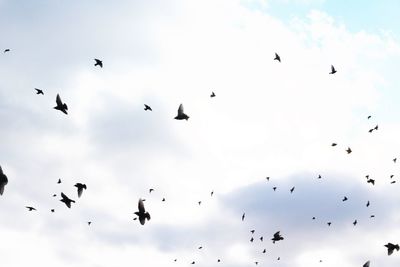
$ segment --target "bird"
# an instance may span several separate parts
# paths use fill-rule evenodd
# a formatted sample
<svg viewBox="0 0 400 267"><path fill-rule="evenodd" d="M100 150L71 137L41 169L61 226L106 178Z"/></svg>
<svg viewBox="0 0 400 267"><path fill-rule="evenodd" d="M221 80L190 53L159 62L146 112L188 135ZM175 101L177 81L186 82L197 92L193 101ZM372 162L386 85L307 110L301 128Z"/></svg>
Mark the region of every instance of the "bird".
<svg viewBox="0 0 400 267"><path fill-rule="evenodd" d="M393 161L395 164L397 160L397 158L394 158Z"/></svg>
<svg viewBox="0 0 400 267"><path fill-rule="evenodd" d="M377 125L372 129L377 130L378 130L378 125Z"/></svg>
<svg viewBox="0 0 400 267"><path fill-rule="evenodd" d="M396 249L398 252L399 250L399 246L397 243L396 245L391 243L387 243L389 244L384 245L387 249L388 250L388 254L389 256L392 255L393 251Z"/></svg>
<svg viewBox="0 0 400 267"><path fill-rule="evenodd" d="M192 261L191 265L192 263L192 265L195 264L195 261Z"/></svg>
<svg viewBox="0 0 400 267"><path fill-rule="evenodd" d="M53 193L53 197L56 197L58 195L54 194Z"/></svg>
<svg viewBox="0 0 400 267"><path fill-rule="evenodd" d="M61 184L61 179L58 179L58 180L57 184Z"/></svg>
<svg viewBox="0 0 400 267"><path fill-rule="evenodd" d="M77 183L73 186L77 187L78 197L82 197L81 196L84 188L86 191L87 187L86 184L78 183Z"/></svg>
<svg viewBox="0 0 400 267"><path fill-rule="evenodd" d="M333 223L329 222L327 224L328 226L332 226L330 225Z"/></svg>
<svg viewBox="0 0 400 267"><path fill-rule="evenodd" d="M292 187L290 190L290 193L294 193L293 192L295 188L296 187Z"/></svg>
<svg viewBox="0 0 400 267"><path fill-rule="evenodd" d="M354 227L355 225L356 227L357 221L356 219L353 223Z"/></svg>
<svg viewBox="0 0 400 267"><path fill-rule="evenodd" d="M367 201L366 207L369 207L370 205L370 201Z"/></svg>
<svg viewBox="0 0 400 267"><path fill-rule="evenodd" d="M274 234L272 239L271 239L273 242L274 244L277 240L278 241L285 239L280 235L280 231L279 231Z"/></svg>
<svg viewBox="0 0 400 267"><path fill-rule="evenodd" d="M198 205L201 205L202 201L198 201Z"/></svg>
<svg viewBox="0 0 400 267"><path fill-rule="evenodd" d="M280 62L281 62L280 56L276 53L275 52L275 56L274 60L276 60Z"/></svg>
<svg viewBox="0 0 400 267"><path fill-rule="evenodd" d="M152 111L152 108L146 104L144 104L145 108L144 109L145 111L149 110Z"/></svg>
<svg viewBox="0 0 400 267"><path fill-rule="evenodd" d="M328 74L335 74L337 72L334 66L332 64L331 67L331 72Z"/></svg>
<svg viewBox="0 0 400 267"><path fill-rule="evenodd" d="M165 202L167 200L164 198L163 197L162 202Z"/></svg>
<svg viewBox="0 0 400 267"><path fill-rule="evenodd" d="M26 206L26 208L30 211L36 211L36 208L30 206Z"/></svg>
<svg viewBox="0 0 400 267"><path fill-rule="evenodd" d="M60 201L64 203L65 203L65 205L69 208L71 208L71 203L75 203L75 201L69 198L62 192L61 191L61 195L62 199Z"/></svg>
<svg viewBox="0 0 400 267"><path fill-rule="evenodd" d="M242 220L243 222L245 218L245 213L243 213L241 218Z"/></svg>
<svg viewBox="0 0 400 267"><path fill-rule="evenodd" d="M321 179L323 177L320 175L318 175L318 179Z"/></svg>
<svg viewBox="0 0 400 267"><path fill-rule="evenodd" d="M56 101L57 106L55 107L54 108L54 109L59 110L66 114L67 115L68 113L67 112L68 108L66 104L64 103L62 103L61 99L59 95L60 94L57 94Z"/></svg>
<svg viewBox="0 0 400 267"><path fill-rule="evenodd" d="M346 150L346 151L348 154L352 153L352 151L350 147L349 146Z"/></svg>
<svg viewBox="0 0 400 267"><path fill-rule="evenodd" d="M215 191L211 191L210 196L211 194L211 198L213 196L214 192Z"/></svg>
<svg viewBox="0 0 400 267"><path fill-rule="evenodd" d="M374 129L374 128L372 128L367 132L372 133Z"/></svg>
<svg viewBox="0 0 400 267"><path fill-rule="evenodd" d="M266 180L269 181L270 179L269 175L267 178L266 176Z"/></svg>
<svg viewBox="0 0 400 267"><path fill-rule="evenodd" d="M370 218L375 218L375 215L370 215Z"/></svg>
<svg viewBox="0 0 400 267"><path fill-rule="evenodd" d="M4 53L10 52L10 49L6 49L5 48Z"/></svg>
<svg viewBox="0 0 400 267"><path fill-rule="evenodd" d="M337 146L337 143L332 143L331 146Z"/></svg>
<svg viewBox="0 0 400 267"><path fill-rule="evenodd" d="M94 59L95 61L94 67L95 66L100 66L102 69L103 65L103 62L102 61L98 59Z"/></svg>
<svg viewBox="0 0 400 267"><path fill-rule="evenodd" d="M214 92L212 92L210 96L212 98L216 96Z"/></svg>
<svg viewBox="0 0 400 267"><path fill-rule="evenodd" d="M394 176L393 173L392 175L390 175L391 180Z"/></svg>
<svg viewBox="0 0 400 267"><path fill-rule="evenodd" d="M88 226L90 226L92 222L90 221L87 222Z"/></svg>
<svg viewBox="0 0 400 267"><path fill-rule="evenodd" d="M396 182L396 181L392 181L391 184L397 183Z"/></svg>
<svg viewBox="0 0 400 267"><path fill-rule="evenodd" d="M255 233L255 230L253 230L249 231L253 234Z"/></svg>
<svg viewBox="0 0 400 267"><path fill-rule="evenodd" d="M312 220L315 220L316 218L317 217L312 217Z"/></svg>
<svg viewBox="0 0 400 267"><path fill-rule="evenodd" d="M189 118L189 116L184 113L184 109L183 104L180 104L179 108L178 109L178 113L176 117L173 119L180 120L185 120L183 119L188 120Z"/></svg>
<svg viewBox="0 0 400 267"><path fill-rule="evenodd" d="M204 247L200 246L198 248L199 250L203 248Z"/></svg>
<svg viewBox="0 0 400 267"><path fill-rule="evenodd" d="M280 258L280 257L278 257L277 259L279 262Z"/></svg>
<svg viewBox="0 0 400 267"><path fill-rule="evenodd" d="M252 238L251 236L250 242L253 242L254 240L253 236Z"/></svg>
<svg viewBox="0 0 400 267"><path fill-rule="evenodd" d="M370 261L368 261L362 266L365 267L370 267Z"/></svg>
<svg viewBox="0 0 400 267"><path fill-rule="evenodd" d="M51 209L51 212L54 213L55 211L55 209Z"/></svg>
<svg viewBox="0 0 400 267"><path fill-rule="evenodd" d="M219 260L218 258L217 262L221 262L220 258Z"/></svg>
<svg viewBox="0 0 400 267"><path fill-rule="evenodd" d="M148 222L150 219L151 218L149 213L145 211L144 203L143 203L142 199L139 199L138 204L138 209L139 211L134 213L138 216L141 225L144 225L147 218Z"/></svg>
<svg viewBox="0 0 400 267"><path fill-rule="evenodd" d="M263 242L263 236L261 236L260 239L261 242Z"/></svg>
<svg viewBox="0 0 400 267"><path fill-rule="evenodd" d="M258 264L257 260L255 263L254 261L255 265L259 265Z"/></svg>
<svg viewBox="0 0 400 267"><path fill-rule="evenodd" d="M343 202L348 200L348 199L345 195L344 198L342 200Z"/></svg>
<svg viewBox="0 0 400 267"><path fill-rule="evenodd" d="M277 187L273 187L273 191L276 191Z"/></svg>
<svg viewBox="0 0 400 267"><path fill-rule="evenodd" d="M151 188L149 189L149 193L151 193L155 190L152 188Z"/></svg>
<svg viewBox="0 0 400 267"><path fill-rule="evenodd" d="M367 183L372 183L370 184L375 185L375 180L373 179L369 179L368 178Z"/></svg>
<svg viewBox="0 0 400 267"><path fill-rule="evenodd" d="M370 115L366 118L369 119L373 116Z"/></svg>
<svg viewBox="0 0 400 267"><path fill-rule="evenodd" d="M35 88L34 89L36 90L36 94L39 95L39 94L44 95L44 93L41 89Z"/></svg>
<svg viewBox="0 0 400 267"><path fill-rule="evenodd" d="M6 175L4 173L0 165L0 195L3 195L5 186L8 184L8 179Z"/></svg>
<svg viewBox="0 0 400 267"><path fill-rule="evenodd" d="M263 249L262 253L266 253L266 249Z"/></svg>

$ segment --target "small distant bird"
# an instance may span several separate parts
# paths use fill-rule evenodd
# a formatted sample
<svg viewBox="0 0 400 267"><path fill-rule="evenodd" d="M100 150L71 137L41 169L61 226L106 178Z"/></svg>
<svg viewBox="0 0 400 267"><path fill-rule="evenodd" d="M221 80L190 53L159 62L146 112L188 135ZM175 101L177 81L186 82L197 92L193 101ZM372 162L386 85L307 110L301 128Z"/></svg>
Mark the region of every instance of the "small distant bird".
<svg viewBox="0 0 400 267"><path fill-rule="evenodd" d="M8 179L7 177L4 173L0 165L0 195L3 195L4 189L5 187L8 183Z"/></svg>
<svg viewBox="0 0 400 267"><path fill-rule="evenodd" d="M392 181L391 184L397 183L396 182L396 181Z"/></svg>
<svg viewBox="0 0 400 267"><path fill-rule="evenodd" d="M66 114L68 114L67 112L68 108L66 104L62 102L60 97L59 94L57 94L56 101L57 106L55 107L54 108L54 109L59 110Z"/></svg>
<svg viewBox="0 0 400 267"><path fill-rule="evenodd" d="M58 195L54 194L53 193L53 197L56 197Z"/></svg>
<svg viewBox="0 0 400 267"><path fill-rule="evenodd" d="M221 262L220 258L219 260L218 258L217 262Z"/></svg>
<svg viewBox="0 0 400 267"><path fill-rule="evenodd" d="M253 236L252 238L251 236L250 242L253 242L254 240Z"/></svg>
<svg viewBox="0 0 400 267"><path fill-rule="evenodd" d="M393 161L395 164L397 160L397 158L394 158Z"/></svg>
<svg viewBox="0 0 400 267"><path fill-rule="evenodd" d="M103 62L102 61L98 59L94 59L95 61L94 67L95 66L100 66L102 69L103 65Z"/></svg>
<svg viewBox="0 0 400 267"><path fill-rule="evenodd" d="M266 180L269 181L270 179L269 175L267 178L266 176Z"/></svg>
<svg viewBox="0 0 400 267"><path fill-rule="evenodd" d="M391 180L394 176L393 173L392 175L390 175Z"/></svg>
<svg viewBox="0 0 400 267"><path fill-rule="evenodd" d="M290 193L294 193L293 192L295 188L296 187L292 187L290 190Z"/></svg>
<svg viewBox="0 0 400 267"><path fill-rule="evenodd" d="M328 74L335 74L337 72L333 65L331 65L331 72Z"/></svg>
<svg viewBox="0 0 400 267"><path fill-rule="evenodd" d="M174 259L174 262L178 261L176 260L178 259Z"/></svg>
<svg viewBox="0 0 400 267"><path fill-rule="evenodd" d="M163 197L162 202L165 202L167 200L164 198Z"/></svg>
<svg viewBox="0 0 400 267"><path fill-rule="evenodd" d="M257 260L255 263L254 261L255 265L259 265L258 264Z"/></svg>
<svg viewBox="0 0 400 267"><path fill-rule="evenodd" d="M10 49L6 49L5 48L4 53L10 52Z"/></svg>
<svg viewBox="0 0 400 267"><path fill-rule="evenodd" d="M353 224L355 227L357 223L358 223L356 219L353 223Z"/></svg>
<svg viewBox="0 0 400 267"><path fill-rule="evenodd" d="M260 239L261 242L263 242L263 236L261 236Z"/></svg>
<svg viewBox="0 0 400 267"><path fill-rule="evenodd" d="M34 89L36 90L36 94L39 95L39 94L44 95L44 93L41 89L35 88Z"/></svg>
<svg viewBox="0 0 400 267"><path fill-rule="evenodd" d="M349 146L346 150L346 151L348 154L352 153L352 151L350 147Z"/></svg>
<svg viewBox="0 0 400 267"><path fill-rule="evenodd" d="M323 177L320 175L318 175L318 179L321 179Z"/></svg>
<svg viewBox="0 0 400 267"><path fill-rule="evenodd" d="M90 226L92 222L90 221L87 222L88 226Z"/></svg>
<svg viewBox="0 0 400 267"><path fill-rule="evenodd" d="M368 132L371 133L373 132L374 128L371 128L371 130L370 128Z"/></svg>
<svg viewBox="0 0 400 267"><path fill-rule="evenodd" d="M399 251L399 246L397 243L396 245L391 243L387 243L389 244L383 245L387 248L389 257L393 252L396 248L397 251Z"/></svg>
<svg viewBox="0 0 400 267"><path fill-rule="evenodd" d="M200 246L199 245L198 249L202 249L204 247Z"/></svg>
<svg viewBox="0 0 400 267"><path fill-rule="evenodd" d="M370 218L375 218L375 215L370 215Z"/></svg>
<svg viewBox="0 0 400 267"><path fill-rule="evenodd" d="M214 92L211 92L213 93L209 96L212 98L216 96Z"/></svg>
<svg viewBox="0 0 400 267"><path fill-rule="evenodd" d="M145 108L144 109L145 111L149 110L152 111L152 108L146 104L144 104Z"/></svg>
<svg viewBox="0 0 400 267"><path fill-rule="evenodd" d="M51 209L51 212L54 213L56 211L53 209Z"/></svg>
<svg viewBox="0 0 400 267"><path fill-rule="evenodd" d="M370 115L366 118L369 119L371 118L371 115Z"/></svg>
<svg viewBox="0 0 400 267"><path fill-rule="evenodd" d="M211 198L213 196L214 192L215 191L211 191L210 196L211 194Z"/></svg>
<svg viewBox="0 0 400 267"><path fill-rule="evenodd" d="M61 179L58 179L58 180L57 184L61 184Z"/></svg>
<svg viewBox="0 0 400 267"><path fill-rule="evenodd" d="M266 249L263 249L262 253L266 253Z"/></svg>
<svg viewBox="0 0 400 267"><path fill-rule="evenodd" d="M369 179L368 178L367 183L372 183L370 184L375 185L375 180L373 179Z"/></svg>
<svg viewBox="0 0 400 267"><path fill-rule="evenodd" d="M365 267L370 267L370 261L368 261L362 266Z"/></svg>
<svg viewBox="0 0 400 267"><path fill-rule="evenodd" d="M345 195L344 198L342 200L343 202L348 200L348 199Z"/></svg>
<svg viewBox="0 0 400 267"><path fill-rule="evenodd" d="M333 223L329 222L327 224L328 226L332 226L330 225Z"/></svg>
<svg viewBox="0 0 400 267"><path fill-rule="evenodd" d="M378 130L378 125L377 125L372 129L377 130Z"/></svg>
<svg viewBox="0 0 400 267"><path fill-rule="evenodd" d="M142 200L143 199L139 199L138 205L138 209L139 211L134 213L139 217L140 224L144 226L146 219L149 220L151 218L149 213L145 211L144 204Z"/></svg>
<svg viewBox="0 0 400 267"><path fill-rule="evenodd" d="M369 207L370 205L370 201L367 201L366 207Z"/></svg>
<svg viewBox="0 0 400 267"><path fill-rule="evenodd" d="M245 218L245 213L243 213L241 218L242 220L243 222Z"/></svg>
<svg viewBox="0 0 400 267"><path fill-rule="evenodd" d="M316 218L317 217L312 217L312 220L315 220Z"/></svg>
<svg viewBox="0 0 400 267"><path fill-rule="evenodd" d="M280 257L278 257L277 259L279 262L280 258Z"/></svg>
<svg viewBox="0 0 400 267"><path fill-rule="evenodd" d="M201 205L202 201L198 201L198 205Z"/></svg>
<svg viewBox="0 0 400 267"><path fill-rule="evenodd" d="M62 192L61 191L61 195L62 199L60 201L64 203L65 203L65 205L69 208L71 208L71 203L75 203L75 201L69 198Z"/></svg>
<svg viewBox="0 0 400 267"><path fill-rule="evenodd" d="M78 183L77 183L73 186L77 187L78 197L82 197L81 196L84 188L86 191L87 187L86 184Z"/></svg>
<svg viewBox="0 0 400 267"><path fill-rule="evenodd" d="M276 191L277 187L273 187L273 190Z"/></svg>
<svg viewBox="0 0 400 267"><path fill-rule="evenodd" d="M274 234L272 239L271 239L273 242L274 244L277 240L278 241L285 239L280 235L280 231L279 231Z"/></svg>
<svg viewBox="0 0 400 267"><path fill-rule="evenodd" d="M155 190L152 188L151 188L149 189L149 193L151 193Z"/></svg>
<svg viewBox="0 0 400 267"><path fill-rule="evenodd" d="M255 233L255 230L253 230L249 231L253 234Z"/></svg>
<svg viewBox="0 0 400 267"><path fill-rule="evenodd" d="M337 146L337 143L332 143L331 146Z"/></svg>
<svg viewBox="0 0 400 267"><path fill-rule="evenodd" d="M191 265L192 263L192 265L195 264L195 261L192 261Z"/></svg>
<svg viewBox="0 0 400 267"><path fill-rule="evenodd" d="M30 206L26 206L26 208L30 211L36 211L36 208Z"/></svg>
<svg viewBox="0 0 400 267"><path fill-rule="evenodd" d="M189 118L189 116L184 113L183 103L182 105L181 103L178 109L178 113L176 117L173 119L182 120L188 120Z"/></svg>
<svg viewBox="0 0 400 267"><path fill-rule="evenodd" d="M276 53L275 52L275 56L274 60L276 60L280 62L281 62L280 56Z"/></svg>

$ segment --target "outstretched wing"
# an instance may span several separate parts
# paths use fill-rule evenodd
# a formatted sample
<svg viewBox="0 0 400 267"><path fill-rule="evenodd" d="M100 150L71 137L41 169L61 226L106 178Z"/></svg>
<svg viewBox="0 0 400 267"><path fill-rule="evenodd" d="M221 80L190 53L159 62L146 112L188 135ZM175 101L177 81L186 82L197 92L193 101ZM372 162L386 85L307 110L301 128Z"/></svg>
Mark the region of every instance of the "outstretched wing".
<svg viewBox="0 0 400 267"><path fill-rule="evenodd" d="M333 65L331 65L331 71L334 72L335 72L335 69Z"/></svg>
<svg viewBox="0 0 400 267"><path fill-rule="evenodd" d="M60 97L58 93L56 99L57 106L62 106L63 105Z"/></svg>
<svg viewBox="0 0 400 267"><path fill-rule="evenodd" d="M178 109L178 116L184 114L184 111L183 104L180 104L179 108Z"/></svg>
<svg viewBox="0 0 400 267"><path fill-rule="evenodd" d="M369 267L370 265L370 261L368 261L362 266L365 267Z"/></svg>
<svg viewBox="0 0 400 267"><path fill-rule="evenodd" d="M142 199L139 199L138 206L139 212L141 213L145 213L144 203L143 203Z"/></svg>
<svg viewBox="0 0 400 267"><path fill-rule="evenodd" d="M82 187L78 187L78 197L81 197L83 190L83 188Z"/></svg>

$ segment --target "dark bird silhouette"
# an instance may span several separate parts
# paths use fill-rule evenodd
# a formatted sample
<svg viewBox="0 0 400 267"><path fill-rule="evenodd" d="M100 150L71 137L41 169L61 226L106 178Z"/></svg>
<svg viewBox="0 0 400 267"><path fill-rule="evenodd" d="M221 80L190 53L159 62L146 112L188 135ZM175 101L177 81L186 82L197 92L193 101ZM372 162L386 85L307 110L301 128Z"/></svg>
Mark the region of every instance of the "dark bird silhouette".
<svg viewBox="0 0 400 267"><path fill-rule="evenodd" d="M151 188L149 189L149 193L151 193L155 190L152 188Z"/></svg>
<svg viewBox="0 0 400 267"><path fill-rule="evenodd" d="M152 111L152 108L149 106L145 104L144 103L145 108L144 109L145 111L149 110Z"/></svg>
<svg viewBox="0 0 400 267"><path fill-rule="evenodd" d="M335 74L337 72L333 65L331 65L331 72L328 74Z"/></svg>
<svg viewBox="0 0 400 267"><path fill-rule="evenodd" d="M293 192L295 188L296 187L292 187L290 190L290 193L294 193Z"/></svg>
<svg viewBox="0 0 400 267"><path fill-rule="evenodd" d="M271 239L273 242L274 243L277 241L284 240L284 238L280 235L280 231L279 231L274 234L272 239Z"/></svg>
<svg viewBox="0 0 400 267"><path fill-rule="evenodd" d="M138 205L138 209L139 211L134 213L138 216L141 225L144 225L146 220L150 220L150 217L151 218L149 213L145 211L144 204L142 200L143 199L139 199Z"/></svg>
<svg viewBox="0 0 400 267"><path fill-rule="evenodd" d="M191 265L192 263L192 265L195 264L195 261L192 261Z"/></svg>
<svg viewBox="0 0 400 267"><path fill-rule="evenodd" d="M383 245L387 248L389 257L393 252L395 250L399 251L399 246L397 243L396 245L391 243L387 243L389 244Z"/></svg>
<svg viewBox="0 0 400 267"><path fill-rule="evenodd" d="M176 117L173 119L182 120L188 120L189 118L189 116L184 113L183 103L182 105L181 103L178 109L178 113Z"/></svg>
<svg viewBox="0 0 400 267"><path fill-rule="evenodd" d="M331 146L337 146L337 143L332 143Z"/></svg>
<svg viewBox="0 0 400 267"><path fill-rule="evenodd" d="M36 90L36 94L39 95L39 94L44 95L44 93L41 89L35 88L34 89Z"/></svg>
<svg viewBox="0 0 400 267"><path fill-rule="evenodd" d="M270 177L266 177L266 180L269 181L270 179Z"/></svg>
<svg viewBox="0 0 400 267"><path fill-rule="evenodd" d="M263 236L261 236L260 239L261 242L263 242Z"/></svg>
<svg viewBox="0 0 400 267"><path fill-rule="evenodd" d="M26 206L26 208L30 211L36 211L36 208L30 206Z"/></svg>
<svg viewBox="0 0 400 267"><path fill-rule="evenodd" d="M57 184L61 184L61 179L58 179L58 180Z"/></svg>
<svg viewBox="0 0 400 267"><path fill-rule="evenodd" d="M198 248L199 250L203 248L204 247L200 246Z"/></svg>
<svg viewBox="0 0 400 267"><path fill-rule="evenodd" d="M370 218L375 218L375 215L370 215Z"/></svg>
<svg viewBox="0 0 400 267"><path fill-rule="evenodd" d="M273 187L273 191L276 191L277 187Z"/></svg>
<svg viewBox="0 0 400 267"><path fill-rule="evenodd" d="M343 202L348 200L348 199L345 195L344 198L342 200Z"/></svg>
<svg viewBox="0 0 400 267"><path fill-rule="evenodd" d="M346 151L348 154L352 153L352 151L350 147L349 146L346 150Z"/></svg>
<svg viewBox="0 0 400 267"><path fill-rule="evenodd" d="M5 48L4 53L10 52L10 49L6 49Z"/></svg>
<svg viewBox="0 0 400 267"><path fill-rule="evenodd" d="M280 258L280 257L278 257L277 259L279 262Z"/></svg>
<svg viewBox="0 0 400 267"><path fill-rule="evenodd" d="M370 267L370 261L368 261L362 266L365 267Z"/></svg>
<svg viewBox="0 0 400 267"><path fill-rule="evenodd" d="M251 236L250 242L253 242L254 240L253 236L252 238Z"/></svg>
<svg viewBox="0 0 400 267"><path fill-rule="evenodd" d="M53 193L53 197L56 197L58 195L54 194Z"/></svg>
<svg viewBox="0 0 400 267"><path fill-rule="evenodd" d="M213 93L209 96L212 98L216 96L214 92L211 92Z"/></svg>
<svg viewBox="0 0 400 267"><path fill-rule="evenodd" d="M263 249L262 253L266 253L266 249Z"/></svg>
<svg viewBox="0 0 400 267"><path fill-rule="evenodd" d="M90 221L87 222L88 226L90 226L92 222Z"/></svg>
<svg viewBox="0 0 400 267"><path fill-rule="evenodd" d="M372 129L377 130L378 130L378 125L377 125Z"/></svg>
<svg viewBox="0 0 400 267"><path fill-rule="evenodd" d="M163 197L162 202L165 202L167 200L164 198Z"/></svg>
<svg viewBox="0 0 400 267"><path fill-rule="evenodd" d="M62 192L61 191L61 195L62 199L60 201L64 203L65 203L65 205L69 208L71 208L71 203L75 203L75 201L69 198Z"/></svg>
<svg viewBox="0 0 400 267"><path fill-rule="evenodd" d="M258 264L257 260L255 263L254 261L255 265L259 265Z"/></svg>
<svg viewBox="0 0 400 267"><path fill-rule="evenodd" d="M51 212L54 213L56 211L53 209L51 209Z"/></svg>
<svg viewBox="0 0 400 267"><path fill-rule="evenodd" d="M281 60L280 56L276 53L275 52L275 56L274 60L276 60L280 62L281 62Z"/></svg>
<svg viewBox="0 0 400 267"><path fill-rule="evenodd" d="M220 260L219 258L217 261L218 263L222 261Z"/></svg>
<svg viewBox="0 0 400 267"><path fill-rule="evenodd" d="M397 183L396 182L396 181L392 181L391 184Z"/></svg>
<svg viewBox="0 0 400 267"><path fill-rule="evenodd" d="M329 222L327 224L328 226L332 226L330 225L333 223Z"/></svg>
<svg viewBox="0 0 400 267"><path fill-rule="evenodd" d="M85 190L87 189L86 184L78 183L77 183L73 186L77 187L78 197L82 197L81 196L84 188Z"/></svg>
<svg viewBox="0 0 400 267"><path fill-rule="evenodd" d="M8 184L8 179L6 175L4 173L0 165L0 195L3 195L5 186Z"/></svg>
<svg viewBox="0 0 400 267"><path fill-rule="evenodd" d="M198 205L201 205L202 201L198 201Z"/></svg>
<svg viewBox="0 0 400 267"><path fill-rule="evenodd" d="M243 222L245 218L245 213L243 213L241 218L242 220Z"/></svg>
<svg viewBox="0 0 400 267"><path fill-rule="evenodd" d="M249 231L253 234L255 233L255 230L253 230Z"/></svg>
<svg viewBox="0 0 400 267"><path fill-rule="evenodd" d="M316 218L317 217L312 217L312 220L315 220Z"/></svg>
<svg viewBox="0 0 400 267"><path fill-rule="evenodd" d="M355 227L357 223L358 223L356 219L353 223L353 224Z"/></svg>
<svg viewBox="0 0 400 267"><path fill-rule="evenodd" d="M397 160L397 158L394 158L393 161L395 164Z"/></svg>
<svg viewBox="0 0 400 267"><path fill-rule="evenodd" d="M375 180L373 179L369 179L368 178L367 183L372 183L370 184L375 185Z"/></svg>
<svg viewBox="0 0 400 267"><path fill-rule="evenodd" d="M59 94L57 94L56 101L57 106L55 107L54 108L54 109L59 110L66 114L68 114L67 112L68 108L66 104L62 102L60 97Z"/></svg>
<svg viewBox="0 0 400 267"><path fill-rule="evenodd" d="M391 179L395 176L393 175L394 174L390 175L390 179Z"/></svg>
<svg viewBox="0 0 400 267"><path fill-rule="evenodd" d="M366 118L369 119L371 118L371 115L370 115Z"/></svg>
<svg viewBox="0 0 400 267"><path fill-rule="evenodd" d="M215 191L211 191L210 196L211 194L211 198L213 196L214 192Z"/></svg>
<svg viewBox="0 0 400 267"><path fill-rule="evenodd" d="M98 59L94 59L95 61L94 67L95 66L100 66L102 69L103 65L103 62L102 61Z"/></svg>
<svg viewBox="0 0 400 267"><path fill-rule="evenodd" d="M374 128L372 128L367 132L372 133L374 129Z"/></svg>
<svg viewBox="0 0 400 267"><path fill-rule="evenodd" d="M318 175L318 179L321 179L323 177L320 175Z"/></svg>
<svg viewBox="0 0 400 267"><path fill-rule="evenodd" d="M366 207L369 207L370 205L370 201L367 201Z"/></svg>

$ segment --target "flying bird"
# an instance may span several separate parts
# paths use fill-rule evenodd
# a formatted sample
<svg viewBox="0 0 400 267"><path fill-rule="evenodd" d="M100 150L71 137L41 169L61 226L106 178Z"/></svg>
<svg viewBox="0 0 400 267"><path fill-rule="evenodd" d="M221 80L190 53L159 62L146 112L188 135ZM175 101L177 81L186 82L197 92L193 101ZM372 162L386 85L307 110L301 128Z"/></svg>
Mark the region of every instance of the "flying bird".
<svg viewBox="0 0 400 267"><path fill-rule="evenodd" d="M181 120L185 120L183 119L188 120L189 118L189 116L184 113L183 103L182 105L181 103L178 109L178 113L176 117L173 119Z"/></svg>
<svg viewBox="0 0 400 267"><path fill-rule="evenodd" d="M337 72L333 65L331 65L331 72L328 74L335 74Z"/></svg>
<svg viewBox="0 0 400 267"><path fill-rule="evenodd" d="M357 223L358 223L356 219L353 223L353 224L355 227Z"/></svg>
<svg viewBox="0 0 400 267"><path fill-rule="evenodd" d="M337 143L332 143L331 146L337 146Z"/></svg>
<svg viewBox="0 0 400 267"><path fill-rule="evenodd" d="M211 194L211 198L213 196L214 192L215 191L211 191L210 196Z"/></svg>
<svg viewBox="0 0 400 267"><path fill-rule="evenodd" d="M36 208L30 206L26 206L26 208L30 211L36 211Z"/></svg>
<svg viewBox="0 0 400 267"><path fill-rule="evenodd" d="M103 65L103 62L102 61L98 59L94 59L95 61L94 67L95 66L100 66L102 69Z"/></svg>
<svg viewBox="0 0 400 267"><path fill-rule="evenodd" d="M397 251L399 251L399 246L397 243L396 245L391 243L387 243L389 244L383 245L387 248L389 257L393 252L396 248Z"/></svg>
<svg viewBox="0 0 400 267"><path fill-rule="evenodd" d="M34 89L36 90L36 94L39 95L39 94L44 95L44 93L41 89L35 88Z"/></svg>
<svg viewBox="0 0 400 267"><path fill-rule="evenodd" d="M276 191L277 187L273 187L273 191Z"/></svg>
<svg viewBox="0 0 400 267"><path fill-rule="evenodd" d="M369 119L371 118L371 115L370 115L366 118Z"/></svg>
<svg viewBox="0 0 400 267"><path fill-rule="evenodd" d="M77 183L73 186L77 187L78 197L82 197L81 196L84 188L86 191L87 187L86 184L78 183Z"/></svg>
<svg viewBox="0 0 400 267"><path fill-rule="evenodd" d="M348 154L352 153L352 151L350 147L349 146L346 150L346 151Z"/></svg>
<svg viewBox="0 0 400 267"><path fill-rule="evenodd" d="M61 184L61 179L58 179L58 180L57 184Z"/></svg>
<svg viewBox="0 0 400 267"><path fill-rule="evenodd" d="M263 249L262 253L266 253L266 249Z"/></svg>
<svg viewBox="0 0 400 267"><path fill-rule="evenodd" d="M274 234L272 239L271 239L273 242L274 244L277 240L278 241L285 239L280 235L280 231L279 231Z"/></svg>
<svg viewBox="0 0 400 267"><path fill-rule="evenodd" d="M61 195L62 199L60 201L64 203L65 203L65 205L69 208L71 208L71 203L75 203L75 201L69 198L62 192L61 191Z"/></svg>
<svg viewBox="0 0 400 267"><path fill-rule="evenodd" d="M370 201L367 201L366 207L369 207L370 205Z"/></svg>
<svg viewBox="0 0 400 267"><path fill-rule="evenodd" d="M0 165L0 195L3 195L4 189L5 187L8 183L8 179L7 177L4 173Z"/></svg>
<svg viewBox="0 0 400 267"><path fill-rule="evenodd" d="M10 52L10 49L6 49L5 48L4 53Z"/></svg>
<svg viewBox="0 0 400 267"><path fill-rule="evenodd" d="M145 111L149 110L152 111L152 108L146 104L144 104L145 108L144 109Z"/></svg>
<svg viewBox="0 0 400 267"><path fill-rule="evenodd" d="M275 56L274 60L276 60L280 62L281 62L280 56L276 53L275 52Z"/></svg>
<svg viewBox="0 0 400 267"><path fill-rule="evenodd" d="M54 213L55 211L55 209L51 209L51 212Z"/></svg>
<svg viewBox="0 0 400 267"><path fill-rule="evenodd" d="M243 213L241 218L242 220L243 222L245 218L245 213Z"/></svg>
<svg viewBox="0 0 400 267"><path fill-rule="evenodd" d="M362 266L365 267L370 267L370 261L368 261Z"/></svg>
<svg viewBox="0 0 400 267"><path fill-rule="evenodd" d="M292 187L290 190L290 193L294 193L293 192L295 188L296 187Z"/></svg>
<svg viewBox="0 0 400 267"><path fill-rule="evenodd" d="M68 108L66 104L62 102L61 98L60 98L59 94L57 94L56 101L57 106L55 107L54 108L54 109L59 110L66 114L68 114L67 112Z"/></svg>
<svg viewBox="0 0 400 267"><path fill-rule="evenodd" d="M92 222L90 221L87 222L88 226L90 226Z"/></svg>
<svg viewBox="0 0 400 267"><path fill-rule="evenodd" d="M397 158L394 158L393 161L395 164L397 160Z"/></svg>
<svg viewBox="0 0 400 267"><path fill-rule="evenodd" d="M344 198L342 200L343 202L348 200L348 199L345 195Z"/></svg>
<svg viewBox="0 0 400 267"><path fill-rule="evenodd" d="M249 231L253 234L255 233L255 230L253 230Z"/></svg>
<svg viewBox="0 0 400 267"><path fill-rule="evenodd" d="M211 92L213 93L209 96L212 98L216 96L214 92Z"/></svg>
<svg viewBox="0 0 400 267"><path fill-rule="evenodd" d="M253 236L252 238L251 236L250 242L253 242L254 240Z"/></svg>
<svg viewBox="0 0 400 267"><path fill-rule="evenodd" d="M369 179L368 178L367 183L372 183L370 184L375 185L375 180L373 179Z"/></svg>
<svg viewBox="0 0 400 267"><path fill-rule="evenodd" d="M155 190L152 188L151 188L149 189L149 193L151 193Z"/></svg>
<svg viewBox="0 0 400 267"><path fill-rule="evenodd" d="M164 198L163 197L162 202L165 202L167 200Z"/></svg>
<svg viewBox="0 0 400 267"><path fill-rule="evenodd" d="M261 242L263 242L263 236L261 236L260 239Z"/></svg>
<svg viewBox="0 0 400 267"><path fill-rule="evenodd" d="M149 213L145 211L144 203L143 203L142 199L139 199L138 204L138 209L139 211L134 213L138 216L141 225L144 225L147 218L148 222L150 219L151 218Z"/></svg>
<svg viewBox="0 0 400 267"><path fill-rule="evenodd" d="M327 224L328 226L332 226L330 225L333 223L329 222Z"/></svg>

